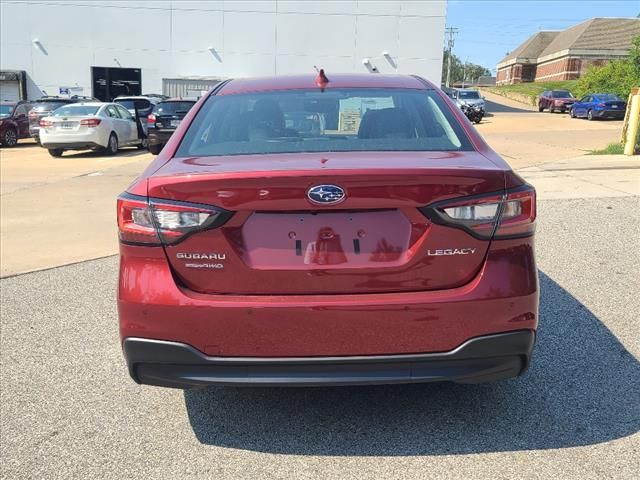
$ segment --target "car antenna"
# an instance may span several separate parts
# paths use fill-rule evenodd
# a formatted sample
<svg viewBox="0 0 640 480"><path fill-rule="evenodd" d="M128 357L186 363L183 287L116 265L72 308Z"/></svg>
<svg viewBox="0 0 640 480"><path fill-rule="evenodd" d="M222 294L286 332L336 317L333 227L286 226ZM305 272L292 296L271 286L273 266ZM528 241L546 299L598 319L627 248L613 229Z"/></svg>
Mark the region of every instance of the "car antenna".
<svg viewBox="0 0 640 480"><path fill-rule="evenodd" d="M329 80L325 74L324 69L321 68L319 71L317 76L315 80L316 85L321 88L321 90L323 93L325 89L329 82ZM316 68L317 69L318 68L314 66L314 68Z"/></svg>

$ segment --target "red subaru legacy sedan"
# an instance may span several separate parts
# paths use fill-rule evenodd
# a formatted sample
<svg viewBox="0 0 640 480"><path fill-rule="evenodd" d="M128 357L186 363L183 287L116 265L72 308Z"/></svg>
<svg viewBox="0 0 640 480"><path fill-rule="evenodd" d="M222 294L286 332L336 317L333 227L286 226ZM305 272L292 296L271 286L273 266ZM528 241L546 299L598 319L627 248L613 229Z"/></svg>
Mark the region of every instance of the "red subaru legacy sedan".
<svg viewBox="0 0 640 480"><path fill-rule="evenodd" d="M538 318L538 281L534 253L535 192L485 143L455 105L438 88L417 76L319 75L229 80L220 84L194 106L160 154L118 200L120 263L118 303L122 346L131 377L139 383L184 388L219 385L341 385L422 382L446 380L470 384L518 376L526 370L531 358Z"/></svg>

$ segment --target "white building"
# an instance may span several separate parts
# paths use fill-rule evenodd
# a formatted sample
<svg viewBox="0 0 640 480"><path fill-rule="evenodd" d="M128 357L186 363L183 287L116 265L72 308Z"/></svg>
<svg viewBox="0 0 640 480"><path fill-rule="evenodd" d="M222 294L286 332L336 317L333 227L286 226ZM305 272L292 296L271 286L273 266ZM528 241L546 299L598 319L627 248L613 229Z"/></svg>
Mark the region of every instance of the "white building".
<svg viewBox="0 0 640 480"><path fill-rule="evenodd" d="M91 95L103 99L127 92L135 94L168 92L173 79L191 79L194 88L206 88L206 82L197 82L202 78L217 78L314 72L314 65L332 72L369 72L418 74L434 82L440 83L446 10L446 0L403 0L397 1L329 0L325 1L259 0L255 1L223 0L196 1L178 0L122 1L89 0L1 0L0 100L27 96L34 99L43 92L49 95Z"/></svg>

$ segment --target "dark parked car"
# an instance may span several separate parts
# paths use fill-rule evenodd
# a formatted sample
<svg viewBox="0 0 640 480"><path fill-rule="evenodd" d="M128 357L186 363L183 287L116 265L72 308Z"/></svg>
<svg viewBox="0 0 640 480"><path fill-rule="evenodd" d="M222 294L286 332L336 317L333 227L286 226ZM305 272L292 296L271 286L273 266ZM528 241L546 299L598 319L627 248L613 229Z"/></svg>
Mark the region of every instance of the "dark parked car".
<svg viewBox="0 0 640 480"><path fill-rule="evenodd" d="M95 98L82 96L62 97L53 96L51 97L43 97L32 102L31 110L29 112L29 132L30 136L40 143L39 134L40 128L39 123L41 119L50 115L53 111L62 106L72 103L87 101L96 101Z"/></svg>
<svg viewBox="0 0 640 480"><path fill-rule="evenodd" d="M14 147L20 138L29 138L29 128L28 113L31 107L29 102L23 101L18 102L6 102L0 103L0 145L7 147Z"/></svg>
<svg viewBox="0 0 640 480"><path fill-rule="evenodd" d="M297 386L402 383L445 381L477 383L519 376L525 372L532 356L538 320L538 276L534 256L535 192L481 137L440 89L422 78L396 75L317 75L234 79L221 82L192 108L153 164L116 201L120 246L118 306L122 347L132 378L139 383L185 388L210 385ZM325 126L310 129L308 120Z"/></svg>
<svg viewBox="0 0 640 480"><path fill-rule="evenodd" d="M589 120L606 118L623 119L626 111L626 102L614 94L591 94L585 96L574 104L570 112L571 118L586 118Z"/></svg>
<svg viewBox="0 0 640 480"><path fill-rule="evenodd" d="M147 117L148 150L155 155L159 154L181 121L196 102L193 100L173 99L158 103Z"/></svg>
<svg viewBox="0 0 640 480"><path fill-rule="evenodd" d="M551 114L558 110L564 113L564 112L569 110L576 100L572 93L567 90L547 90L538 96L538 108L539 112L543 112L547 108Z"/></svg>

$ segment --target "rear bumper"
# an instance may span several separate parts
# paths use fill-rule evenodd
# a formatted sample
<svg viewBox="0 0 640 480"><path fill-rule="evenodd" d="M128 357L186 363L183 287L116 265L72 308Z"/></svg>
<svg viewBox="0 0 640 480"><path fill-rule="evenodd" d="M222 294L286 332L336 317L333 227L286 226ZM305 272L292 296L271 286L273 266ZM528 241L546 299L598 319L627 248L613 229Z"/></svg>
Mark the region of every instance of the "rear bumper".
<svg viewBox="0 0 640 480"><path fill-rule="evenodd" d="M535 340L535 332L531 330L521 330L505 333L472 338L451 351L439 353L370 356L255 358L247 357L209 357L192 347L183 343L137 338L124 338L123 349L131 377L138 383L177 388L195 388L210 385L259 386L297 386L360 385L452 381L460 383L479 383L515 377L523 373L529 365Z"/></svg>
<svg viewBox="0 0 640 480"><path fill-rule="evenodd" d="M538 318L538 281L533 252L533 237L494 241L481 271L466 285L453 289L429 291L362 294L288 295L212 295L195 292L177 284L162 248L121 245L120 276L118 303L121 340L140 337L189 345L208 357L292 358L403 355L452 351L470 339L513 331L536 330Z"/></svg>
<svg viewBox="0 0 640 480"><path fill-rule="evenodd" d="M46 148L60 148L72 150L76 150L98 148L102 148L107 146L110 132L109 129L102 129L98 128L92 129L88 129L88 131L76 132L75 131L62 133L54 131L49 131L45 128L41 128L39 134L41 145Z"/></svg>
<svg viewBox="0 0 640 480"><path fill-rule="evenodd" d="M625 114L625 110L595 110L594 113L596 117L601 118L608 118L623 119Z"/></svg>
<svg viewBox="0 0 640 480"><path fill-rule="evenodd" d="M165 130L149 129L148 134L148 143L151 145L162 145L166 144L171 136L175 130Z"/></svg>

